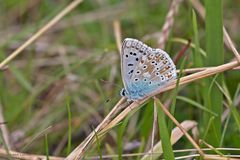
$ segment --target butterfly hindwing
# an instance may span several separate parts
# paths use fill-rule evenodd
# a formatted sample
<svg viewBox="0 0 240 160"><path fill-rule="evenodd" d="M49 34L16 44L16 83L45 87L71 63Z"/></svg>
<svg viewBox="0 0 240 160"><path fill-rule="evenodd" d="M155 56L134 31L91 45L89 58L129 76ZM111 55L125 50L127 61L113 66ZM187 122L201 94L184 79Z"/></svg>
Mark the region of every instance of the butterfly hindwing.
<svg viewBox="0 0 240 160"><path fill-rule="evenodd" d="M150 47L137 40L127 38L123 43L122 52L123 52L122 57L122 73L125 89L127 93L127 98L131 100L135 100L140 99L150 94L151 92L164 86L169 82L177 77L176 73L176 69L174 63L166 52L160 49L153 49Z"/></svg>

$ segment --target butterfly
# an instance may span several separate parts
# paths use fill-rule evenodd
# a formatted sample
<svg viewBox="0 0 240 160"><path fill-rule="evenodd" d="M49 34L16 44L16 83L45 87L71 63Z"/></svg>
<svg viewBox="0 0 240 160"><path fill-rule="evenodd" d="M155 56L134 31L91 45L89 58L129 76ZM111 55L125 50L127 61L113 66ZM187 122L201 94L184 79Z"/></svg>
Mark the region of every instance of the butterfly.
<svg viewBox="0 0 240 160"><path fill-rule="evenodd" d="M126 38L123 42L122 46L121 55L121 71L124 87L119 94L124 97L125 97L130 101L136 101L142 99L146 97L154 91L163 87L173 80L177 78L176 68L172 60L166 52L160 49L155 49L148 46L142 42L138 40L130 38Z"/></svg>

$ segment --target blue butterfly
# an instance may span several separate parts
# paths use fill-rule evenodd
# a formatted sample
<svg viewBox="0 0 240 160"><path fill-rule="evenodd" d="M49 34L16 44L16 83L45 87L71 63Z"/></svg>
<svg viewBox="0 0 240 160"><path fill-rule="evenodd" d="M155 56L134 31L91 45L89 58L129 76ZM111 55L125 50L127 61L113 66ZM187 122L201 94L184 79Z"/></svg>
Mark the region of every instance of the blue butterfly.
<svg viewBox="0 0 240 160"><path fill-rule="evenodd" d="M134 101L139 100L144 98L157 89L166 86L169 82L177 78L176 68L172 60L166 52L160 49L154 49L139 41L135 39L130 38L126 38L123 42L122 46L121 65L121 70L124 87L120 92L121 96L126 97L130 101Z"/></svg>

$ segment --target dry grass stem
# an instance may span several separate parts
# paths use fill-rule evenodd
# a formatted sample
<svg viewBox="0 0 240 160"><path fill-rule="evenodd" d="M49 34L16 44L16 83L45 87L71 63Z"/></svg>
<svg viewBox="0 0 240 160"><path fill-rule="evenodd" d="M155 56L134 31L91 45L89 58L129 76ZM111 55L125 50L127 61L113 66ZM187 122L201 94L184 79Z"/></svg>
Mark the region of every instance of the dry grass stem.
<svg viewBox="0 0 240 160"><path fill-rule="evenodd" d="M226 30L224 26L223 28L224 36L226 42L234 54L239 63L240 63L240 56L233 43L230 37L229 36L229 35Z"/></svg>
<svg viewBox="0 0 240 160"><path fill-rule="evenodd" d="M181 78L179 84L180 85L186 84L197 80L211 76L215 74L221 73L225 71L229 70L238 66L240 64L236 61L234 61L226 64L221 65L216 67L212 67L203 71L192 74ZM139 107L145 102L149 99L147 98L154 96L158 94L172 89L175 88L176 84L176 81L173 81L170 85L164 88L158 90L153 93L146 98L142 100L135 102L132 103L125 109L119 114L110 122L102 129L100 133L103 133L109 130L117 124L124 118L127 116L130 111ZM117 105L119 104L115 105L114 110L119 106ZM120 100L123 101L124 97ZM82 153L78 152L81 154L84 154ZM94 138L93 136L92 138Z"/></svg>
<svg viewBox="0 0 240 160"><path fill-rule="evenodd" d="M198 72L194 74L186 76L181 78L179 84L180 85L186 84L197 80L211 76L215 74L220 73L225 71L236 67L239 65L237 61L233 61L235 62L231 62L219 66L210 68L200 72ZM172 89L175 88L176 84L176 81L173 82L173 83L166 87L158 90L150 95L150 96L140 101L131 103L128 107L124 110L115 118L108 124L104 130L107 130L111 128L121 121L131 110L136 108L140 106L142 104L150 97L155 95Z"/></svg>
<svg viewBox="0 0 240 160"><path fill-rule="evenodd" d="M9 150L10 156L15 159L26 160L47 160L46 155L41 155L29 154L18 152L13 151ZM8 158L8 154L4 149L0 148L0 156L3 158ZM49 156L49 160L63 160L66 158L60 157Z"/></svg>
<svg viewBox="0 0 240 160"><path fill-rule="evenodd" d="M98 126L95 130L91 132L87 138L78 146L68 155L66 159L69 160L77 159L81 159L83 156L83 152L87 147L93 140L95 137L95 133L99 133L100 130L106 126L111 119L116 113L117 109L118 111L119 105L120 107L123 103L125 99L126 98L121 98L119 101L110 112Z"/></svg>
<svg viewBox="0 0 240 160"><path fill-rule="evenodd" d="M214 68L212 67L201 67L199 68L192 68L184 69L183 68L182 73L187 74L189 74L199 72L207 69ZM234 70L240 70L240 67L236 67L234 68L232 69ZM180 70L176 70L177 73L180 73Z"/></svg>
<svg viewBox="0 0 240 160"><path fill-rule="evenodd" d="M8 129L5 123L4 125L5 122L5 119L3 115L2 109L3 109L1 102L0 103L0 122L3 123L3 124L0 124L0 128L2 132L2 135L6 144L9 150L10 149L12 148L12 144L11 146L9 135L10 135L8 131Z"/></svg>
<svg viewBox="0 0 240 160"><path fill-rule="evenodd" d="M151 138L151 151L150 149L151 154L151 158L152 158L154 147L154 143L155 133L157 126L157 120L158 116L157 111L157 105L155 103L157 102L154 101L154 107L153 105L154 109L154 113L153 122L153 126Z"/></svg>
<svg viewBox="0 0 240 160"><path fill-rule="evenodd" d="M159 156L163 153L162 148L162 143L160 140L153 148L153 152L152 149L148 151L146 155L145 154L141 160L145 160L149 159L149 155L151 154L155 154L155 156L157 152L159 155ZM178 142L179 139L184 135L178 127L176 127L172 130L171 135L171 144L173 145L177 142ZM194 121L188 120L186 120L182 122L181 125L186 131L191 130L192 130L196 127L197 123ZM195 148L194 151L196 151ZM174 153L176 152L175 150Z"/></svg>
<svg viewBox="0 0 240 160"><path fill-rule="evenodd" d="M165 48L166 40L168 39L170 31L173 25L174 21L174 16L178 11L179 6L182 1L183 0L173 0L171 4L169 10L167 14L166 19L161 31L161 36L159 36L158 43L158 47L162 49Z"/></svg>
<svg viewBox="0 0 240 160"><path fill-rule="evenodd" d="M32 36L31 37L31 38L26 41L9 56L0 63L0 69L1 69L13 59L19 54L27 47L37 39L48 30L60 20L67 14L75 8L79 4L84 0L76 0L74 1L73 1L63 10L50 21L38 31Z"/></svg>
<svg viewBox="0 0 240 160"><path fill-rule="evenodd" d="M114 20L113 23L114 33L115 39L117 46L117 48L119 52L119 53L121 57L121 45L122 39L121 34L122 36L121 32L121 28L120 21L118 20Z"/></svg>
<svg viewBox="0 0 240 160"><path fill-rule="evenodd" d="M188 133L175 118L175 117L171 115L171 114L163 105L158 99L154 97L155 100L159 102L160 106L163 111L173 122L173 124L174 122L177 127L178 125L178 127L183 133L192 144L198 151L201 156L204 157L204 153L198 145Z"/></svg>

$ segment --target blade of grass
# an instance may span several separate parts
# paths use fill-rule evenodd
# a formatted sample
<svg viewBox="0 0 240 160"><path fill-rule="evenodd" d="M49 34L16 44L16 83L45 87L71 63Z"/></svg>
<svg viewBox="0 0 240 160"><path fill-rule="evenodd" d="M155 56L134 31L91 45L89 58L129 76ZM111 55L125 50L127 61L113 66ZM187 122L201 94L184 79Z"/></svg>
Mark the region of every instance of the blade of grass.
<svg viewBox="0 0 240 160"><path fill-rule="evenodd" d="M177 99L181 100L190 104L204 111L208 112L214 116L219 116L217 114L205 107L199 103L193 100L192 100L189 98L181 96L177 96Z"/></svg>
<svg viewBox="0 0 240 160"><path fill-rule="evenodd" d="M212 125L213 121L213 120L216 118L212 116L209 120L209 121L205 130L204 129L203 139L202 137L203 140L207 138L206 137L209 131L210 126Z"/></svg>
<svg viewBox="0 0 240 160"><path fill-rule="evenodd" d="M202 58L200 52L201 54L200 47L199 36L198 32L198 28L196 15L193 9L192 12L192 21L193 25L194 41L195 45L194 52L193 60L194 62L194 66L198 67L202 67L203 63L202 62Z"/></svg>
<svg viewBox="0 0 240 160"><path fill-rule="evenodd" d="M170 38L169 42L170 41L171 42L175 42L187 45L189 42L188 40L182 38L176 37L174 38ZM202 56L206 57L206 52L201 48L200 47L199 52L200 52ZM196 45L194 43L196 42L192 43L191 41L190 46L191 48L196 49Z"/></svg>
<svg viewBox="0 0 240 160"><path fill-rule="evenodd" d="M139 148L137 153L142 153L144 151L144 147L146 143L145 142L145 138L143 136L141 139L141 146ZM141 158L141 156L139 156L138 155L137 160L140 160Z"/></svg>
<svg viewBox="0 0 240 160"><path fill-rule="evenodd" d="M100 145L101 147L98 135L95 130L93 126L93 130L96 138L97 145L97 149L99 157L100 160L104 159L102 157L102 153L101 149Z"/></svg>
<svg viewBox="0 0 240 160"><path fill-rule="evenodd" d="M222 11L222 0L205 0L206 14L206 50L208 54L207 57L207 61L208 65L212 66L217 65L224 63L223 44L223 32ZM208 108L219 115L221 115L223 106L222 104L223 98L222 93L218 90L216 86L213 86L211 92L210 96L208 100L206 99L205 103ZM220 142L221 134L221 116L219 116L214 119L213 124L209 129L210 130L208 133L206 141L213 145L214 146L219 146ZM210 114L206 112L202 113L204 114L203 119L205 127L206 126L210 118ZM222 74L215 80L221 84L223 80L223 76ZM210 79L208 79L208 83L206 87L208 88L210 85Z"/></svg>
<svg viewBox="0 0 240 160"><path fill-rule="evenodd" d="M2 68L7 64L19 54L28 46L32 43L53 26L59 21L67 14L80 4L83 0L76 0L72 2L58 14L51 20L38 31L29 39L24 43L9 56L4 60L0 63L0 68Z"/></svg>
<svg viewBox="0 0 240 160"><path fill-rule="evenodd" d="M160 135L162 144L164 158L168 160L174 160L174 155L171 144L170 139L170 138L167 126L166 124L164 112L162 110L159 103L161 103L155 99L154 100L154 105L158 106L157 107L158 116L159 130Z"/></svg>
<svg viewBox="0 0 240 160"><path fill-rule="evenodd" d="M46 133L45 135L45 147L46 159L49 160L49 154L48 141L48 137Z"/></svg>
<svg viewBox="0 0 240 160"><path fill-rule="evenodd" d="M229 114L224 125L224 126L221 139L220 143L220 147L222 147L224 142L225 134L226 136L227 127L228 127L231 116L230 114Z"/></svg>
<svg viewBox="0 0 240 160"><path fill-rule="evenodd" d="M128 115L119 128L118 135L118 159L121 160L122 160L122 151L123 147L122 143L123 141L124 131L125 131L129 120L131 116L130 115L132 114Z"/></svg>
<svg viewBox="0 0 240 160"><path fill-rule="evenodd" d="M70 101L69 96L66 101L66 105L68 114L68 140L67 149L67 153L68 155L71 151L71 141L72 137L71 139L72 132L72 130L71 119L72 119L70 105Z"/></svg>
<svg viewBox="0 0 240 160"><path fill-rule="evenodd" d="M12 158L10 154L9 149L4 139L3 134L1 129L0 131L0 142L5 150L7 154L8 159L12 160Z"/></svg>
<svg viewBox="0 0 240 160"><path fill-rule="evenodd" d="M176 105L176 99L178 92L179 85L180 79L182 76L182 71L184 67L186 59L185 57L181 63L180 68L180 72L177 80L176 87L174 90L172 101L172 104L170 108L170 112L174 117ZM173 127L173 124L171 120L169 118L168 125L168 130L170 134Z"/></svg>
<svg viewBox="0 0 240 160"><path fill-rule="evenodd" d="M228 107L229 107L231 112L233 115L233 117L237 125L239 131L240 133L240 116L237 109L234 105L229 93L229 92L225 83L223 83L223 87L221 87L219 83L216 82L216 84L220 90L224 95L226 98L228 103Z"/></svg>
<svg viewBox="0 0 240 160"><path fill-rule="evenodd" d="M31 93L32 91L32 87L31 85L24 76L22 72L21 72L16 68L14 66L10 66L12 67L9 67L11 71L15 76L20 85L26 90Z"/></svg>

